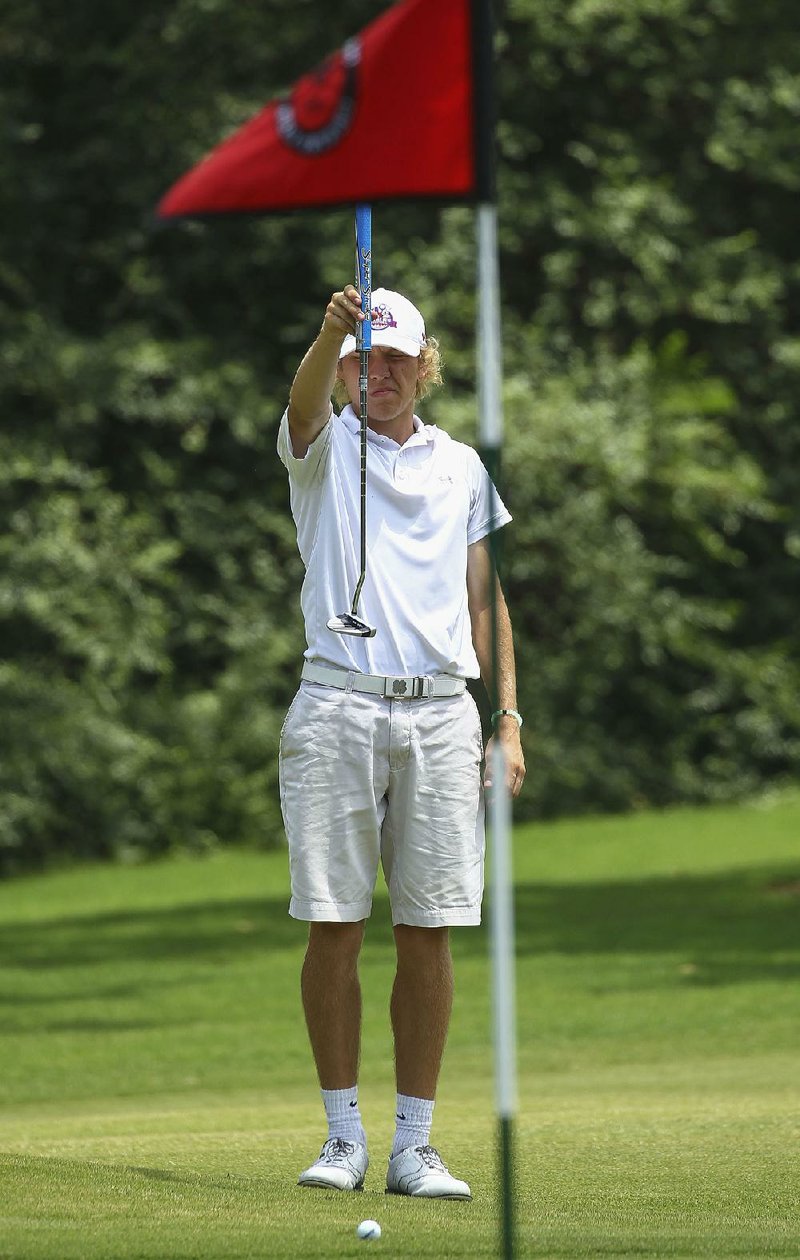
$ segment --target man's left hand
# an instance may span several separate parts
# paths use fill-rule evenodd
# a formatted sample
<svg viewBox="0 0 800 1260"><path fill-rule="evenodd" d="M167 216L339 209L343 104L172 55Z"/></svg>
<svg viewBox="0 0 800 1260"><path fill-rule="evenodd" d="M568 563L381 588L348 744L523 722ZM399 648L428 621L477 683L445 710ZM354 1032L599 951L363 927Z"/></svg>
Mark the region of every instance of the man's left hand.
<svg viewBox="0 0 800 1260"><path fill-rule="evenodd" d="M515 719L510 717L501 717L495 732L488 741L485 752L484 787L488 791L492 786L492 764L494 747L497 740L502 747L505 759L506 781L507 787L512 797L518 797L526 775L525 762L520 737L520 729Z"/></svg>

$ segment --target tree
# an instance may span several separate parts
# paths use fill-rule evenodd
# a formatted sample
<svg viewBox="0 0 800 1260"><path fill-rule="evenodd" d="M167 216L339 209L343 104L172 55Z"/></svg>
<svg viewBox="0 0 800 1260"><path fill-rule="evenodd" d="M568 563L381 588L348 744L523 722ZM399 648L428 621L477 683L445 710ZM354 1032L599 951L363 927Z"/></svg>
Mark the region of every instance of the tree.
<svg viewBox="0 0 800 1260"><path fill-rule="evenodd" d="M0 453L0 678L7 749L0 765L0 865L9 870L58 855L157 852L169 846L275 839L280 830L274 763L280 724L299 671L301 569L274 442L290 379L330 292L352 271L351 221L346 211L154 229L149 214L167 185L223 136L374 16L361 0L343 2L320 23L313 0L274 0L269 6L89 3L68 9L10 0L0 41L0 103L6 123L0 143L0 393L5 421ZM517 634L533 776L522 810L534 814L733 795L799 772L800 670L795 633L800 487L794 400L799 362L794 140L800 108L800 68L792 8L775 0L767 20L739 0L505 1L500 21L498 142L508 445L507 494L515 518L506 547L506 578ZM445 348L447 387L425 416L474 440L474 252L470 211L409 204L375 213L375 281L413 293Z"/></svg>

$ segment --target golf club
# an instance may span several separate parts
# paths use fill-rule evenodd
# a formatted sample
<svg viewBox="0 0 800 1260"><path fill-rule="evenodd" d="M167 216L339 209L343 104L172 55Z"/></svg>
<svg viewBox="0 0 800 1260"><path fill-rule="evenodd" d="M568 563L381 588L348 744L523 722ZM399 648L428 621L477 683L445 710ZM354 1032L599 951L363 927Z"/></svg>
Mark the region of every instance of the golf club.
<svg viewBox="0 0 800 1260"><path fill-rule="evenodd" d="M371 303L371 206L357 205L355 215L356 241L356 284L360 293L365 319L357 322L356 341L360 356L359 390L360 432L360 573L354 592L350 611L331 618L327 622L327 628L334 632L361 637L374 637L377 631L358 615L358 604L366 574L366 513L367 427L369 354L372 342Z"/></svg>

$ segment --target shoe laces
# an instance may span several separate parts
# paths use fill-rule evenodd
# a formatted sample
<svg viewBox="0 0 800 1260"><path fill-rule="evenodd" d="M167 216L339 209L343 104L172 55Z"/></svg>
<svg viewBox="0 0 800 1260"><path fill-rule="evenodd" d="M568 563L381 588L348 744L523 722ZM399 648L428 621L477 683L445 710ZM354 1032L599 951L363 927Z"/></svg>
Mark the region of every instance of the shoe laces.
<svg viewBox="0 0 800 1260"><path fill-rule="evenodd" d="M434 1171L447 1173L447 1169L436 1148L429 1145L416 1147L417 1152L426 1165Z"/></svg>
<svg viewBox="0 0 800 1260"><path fill-rule="evenodd" d="M337 1137L328 1140L324 1145L322 1158L327 1162L336 1162L350 1156L355 1150L355 1145L352 1143Z"/></svg>

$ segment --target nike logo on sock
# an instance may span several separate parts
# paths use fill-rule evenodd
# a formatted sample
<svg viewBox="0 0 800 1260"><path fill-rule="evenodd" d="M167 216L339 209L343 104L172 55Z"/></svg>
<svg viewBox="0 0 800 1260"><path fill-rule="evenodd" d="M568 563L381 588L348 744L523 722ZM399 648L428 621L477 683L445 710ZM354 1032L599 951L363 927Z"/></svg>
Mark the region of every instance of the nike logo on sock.
<svg viewBox="0 0 800 1260"><path fill-rule="evenodd" d="M352 1108L356 1108L358 1105L357 1101L351 1101L348 1105Z"/></svg>
<svg viewBox="0 0 800 1260"><path fill-rule="evenodd" d="M406 1117L404 1114L400 1113L396 1113L396 1119L402 1121L406 1121Z"/></svg>

